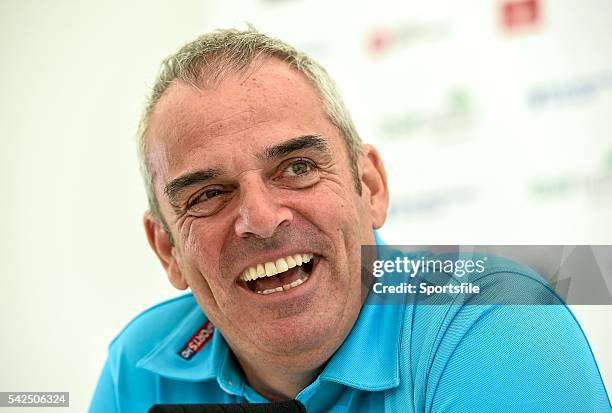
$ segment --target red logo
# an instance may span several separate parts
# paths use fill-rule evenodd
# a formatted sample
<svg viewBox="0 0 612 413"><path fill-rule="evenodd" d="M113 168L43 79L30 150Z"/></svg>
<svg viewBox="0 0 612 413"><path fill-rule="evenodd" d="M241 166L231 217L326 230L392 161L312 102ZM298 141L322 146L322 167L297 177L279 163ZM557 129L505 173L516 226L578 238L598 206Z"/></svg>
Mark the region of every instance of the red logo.
<svg viewBox="0 0 612 413"><path fill-rule="evenodd" d="M379 30L374 32L369 39L368 50L369 48L370 53L375 54L380 53L389 47L393 41L393 37L391 33L387 31L383 30Z"/></svg>
<svg viewBox="0 0 612 413"><path fill-rule="evenodd" d="M211 322L207 320L188 341L183 348L179 351L179 355L185 360L189 360L203 348L207 342L211 339L214 332L214 326Z"/></svg>
<svg viewBox="0 0 612 413"><path fill-rule="evenodd" d="M512 0L510 1L506 1L501 4L501 19L502 25L505 29L510 30L521 28L534 26L539 22L541 14L541 6L539 0Z"/></svg>

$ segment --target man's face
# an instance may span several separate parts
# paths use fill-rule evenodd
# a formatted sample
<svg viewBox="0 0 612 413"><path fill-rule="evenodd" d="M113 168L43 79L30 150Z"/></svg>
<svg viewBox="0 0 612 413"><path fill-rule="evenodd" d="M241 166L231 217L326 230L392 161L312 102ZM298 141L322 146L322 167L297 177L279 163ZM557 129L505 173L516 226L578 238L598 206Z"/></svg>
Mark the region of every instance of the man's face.
<svg viewBox="0 0 612 413"><path fill-rule="evenodd" d="M376 152L369 146L360 161L360 178L364 187L361 195L357 193L346 144L338 129L329 121L317 92L305 77L278 59L265 59L247 73L232 75L215 87L199 89L177 81L168 88L152 115L148 134L149 158L155 174L155 187L161 210L174 239L174 245L169 244L159 225L149 218L145 219L150 242L160 257L173 284L179 288L190 287L200 306L221 332L239 357L286 357L304 365L326 360L348 334L361 308L360 245L374 243L372 228L382 225L386 211L386 185L383 171ZM296 255L311 257L310 262L300 265ZM261 270L280 271L278 275L262 276ZM371 189L373 179L383 188ZM385 202L376 202L376 192Z"/></svg>

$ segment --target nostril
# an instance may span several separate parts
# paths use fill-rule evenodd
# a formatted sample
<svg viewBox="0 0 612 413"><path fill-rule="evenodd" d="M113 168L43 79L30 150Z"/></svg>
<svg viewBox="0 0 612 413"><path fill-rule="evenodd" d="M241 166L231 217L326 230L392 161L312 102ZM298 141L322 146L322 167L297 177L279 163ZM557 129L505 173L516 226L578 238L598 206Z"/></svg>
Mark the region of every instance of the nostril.
<svg viewBox="0 0 612 413"><path fill-rule="evenodd" d="M290 225L293 219L292 213L287 207L272 204L268 202L263 202L256 204L251 202L250 206L242 205L238 211L238 215L234 224L236 234L241 237L245 238L250 236L258 238L265 239L272 237L279 227L286 227Z"/></svg>

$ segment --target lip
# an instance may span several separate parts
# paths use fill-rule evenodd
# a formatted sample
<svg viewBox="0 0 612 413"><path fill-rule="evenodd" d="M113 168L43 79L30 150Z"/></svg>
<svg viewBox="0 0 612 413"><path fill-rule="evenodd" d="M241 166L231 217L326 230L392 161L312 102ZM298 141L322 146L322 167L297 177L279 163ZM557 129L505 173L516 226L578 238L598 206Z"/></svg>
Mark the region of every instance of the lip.
<svg viewBox="0 0 612 413"><path fill-rule="evenodd" d="M276 251L268 253L267 254L258 256L254 259L242 267L239 273L234 278L237 283L241 283L242 281L240 278L244 271L249 268L258 264L262 264L266 262L274 262L280 258L284 258L290 255L300 254L307 253L311 253L314 255L314 259L320 256L316 251L304 249L298 250L297 249L285 251Z"/></svg>
<svg viewBox="0 0 612 413"><path fill-rule="evenodd" d="M312 290L315 283L311 282L318 278L318 274L322 257L319 255L313 253L313 266L312 271L306 281L297 287L289 290L277 293L265 295L255 293L249 289L244 281L238 280L238 286L241 291L251 299L260 300L264 300L267 302L282 301L293 298L297 295L307 294L311 290Z"/></svg>

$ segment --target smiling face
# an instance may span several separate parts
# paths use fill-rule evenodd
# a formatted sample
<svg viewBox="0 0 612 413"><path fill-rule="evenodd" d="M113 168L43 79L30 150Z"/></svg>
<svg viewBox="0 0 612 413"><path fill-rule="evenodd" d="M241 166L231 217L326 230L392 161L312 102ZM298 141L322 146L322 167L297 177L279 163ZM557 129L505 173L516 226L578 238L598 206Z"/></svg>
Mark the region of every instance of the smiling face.
<svg viewBox="0 0 612 413"><path fill-rule="evenodd" d="M317 92L304 76L279 60L268 57L246 73L229 76L217 86L198 89L177 80L172 84L155 107L147 132L148 157L155 174L155 187L161 210L174 240L172 245L159 223L147 215L144 223L150 242L177 289L190 287L201 308L222 333L243 365L270 362L289 369L318 368L334 353L351 329L361 308L360 245L374 243L373 228L381 226L385 219L387 204L386 178L377 152L366 144L360 158L359 176L364 190L358 194L346 145L339 131L329 120Z"/></svg>

